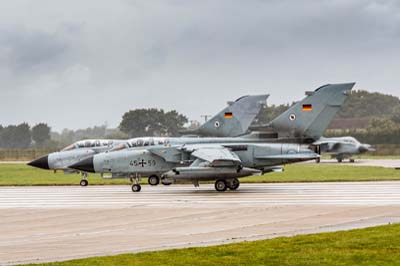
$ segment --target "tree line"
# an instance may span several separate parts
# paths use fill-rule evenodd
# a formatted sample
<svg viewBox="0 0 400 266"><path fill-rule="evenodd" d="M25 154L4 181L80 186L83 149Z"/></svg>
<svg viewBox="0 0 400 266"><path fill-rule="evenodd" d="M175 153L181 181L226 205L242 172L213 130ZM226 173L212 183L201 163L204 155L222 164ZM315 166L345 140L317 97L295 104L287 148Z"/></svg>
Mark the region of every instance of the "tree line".
<svg viewBox="0 0 400 266"><path fill-rule="evenodd" d="M50 127L44 123L40 123L36 125L31 128L28 123L22 123L18 125L11 125L4 127L0 124L0 148L11 149L25 149L31 147L45 147L50 140Z"/></svg>
<svg viewBox="0 0 400 266"><path fill-rule="evenodd" d="M4 127L0 125L0 148L12 149L43 148L59 149L81 139L97 139L101 138L114 139L124 139L145 136L179 136L179 132L183 130L189 119L184 115L179 113L175 110L169 111L165 111L161 109L150 108L148 109L137 109L131 110L123 114L121 121L117 129L108 129L106 125L92 127L84 129L74 130L65 129L61 132L51 132L51 128L46 123L39 123L31 128L26 122L18 125L11 125ZM340 118L354 118L367 117L369 120L369 124L366 128L354 130L330 131L326 132L326 136L336 136L351 135L362 141L374 144L400 144L400 99L394 96L377 93L372 93L364 91L355 91L350 94L348 99L337 116ZM271 105L262 110L258 116L255 122L259 124L268 123L280 114L288 109L292 104Z"/></svg>

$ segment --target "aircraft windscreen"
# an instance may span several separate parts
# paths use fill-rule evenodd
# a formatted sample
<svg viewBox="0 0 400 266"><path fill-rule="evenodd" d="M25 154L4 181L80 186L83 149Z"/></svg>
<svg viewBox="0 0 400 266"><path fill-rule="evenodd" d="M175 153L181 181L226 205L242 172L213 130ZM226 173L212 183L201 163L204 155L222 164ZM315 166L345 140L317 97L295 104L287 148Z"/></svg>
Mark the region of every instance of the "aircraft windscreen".
<svg viewBox="0 0 400 266"><path fill-rule="evenodd" d="M127 142L127 144L130 148L135 147L149 146L160 145L164 145L169 143L168 140L167 140L163 138L136 138Z"/></svg>
<svg viewBox="0 0 400 266"><path fill-rule="evenodd" d="M62 151L67 151L75 149L77 147L73 144L72 144L68 146L63 149Z"/></svg>
<svg viewBox="0 0 400 266"><path fill-rule="evenodd" d="M110 150L110 152L112 152L122 150L127 148L127 145L122 143L122 144L117 145L117 146Z"/></svg>

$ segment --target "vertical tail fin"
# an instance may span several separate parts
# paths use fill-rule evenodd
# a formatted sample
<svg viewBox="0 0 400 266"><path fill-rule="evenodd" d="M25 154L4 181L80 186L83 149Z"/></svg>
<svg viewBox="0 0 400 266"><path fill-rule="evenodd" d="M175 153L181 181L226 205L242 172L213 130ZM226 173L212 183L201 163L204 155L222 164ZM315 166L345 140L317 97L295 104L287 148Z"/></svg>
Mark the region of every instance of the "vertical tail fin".
<svg viewBox="0 0 400 266"><path fill-rule="evenodd" d="M229 137L234 137L242 135L246 133L250 125L255 118L266 103L266 101L269 95L256 95L252 96L244 96L233 102L228 103L229 105L216 115L210 119L198 128L194 130L182 132L188 134L194 134L204 136Z"/></svg>
<svg viewBox="0 0 400 266"><path fill-rule="evenodd" d="M271 122L270 125L274 130L278 132L279 138L296 138L316 140L320 138L335 116L347 98L350 91L356 83L344 83L342 84L330 84L322 86L313 92L308 92L305 98L291 107Z"/></svg>

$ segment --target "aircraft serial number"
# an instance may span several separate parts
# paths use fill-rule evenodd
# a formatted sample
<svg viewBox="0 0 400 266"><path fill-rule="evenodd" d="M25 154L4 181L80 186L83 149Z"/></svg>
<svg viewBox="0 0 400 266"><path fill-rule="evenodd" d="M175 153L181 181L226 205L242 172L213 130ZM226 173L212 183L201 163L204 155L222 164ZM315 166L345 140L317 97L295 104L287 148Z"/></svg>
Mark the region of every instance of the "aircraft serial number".
<svg viewBox="0 0 400 266"><path fill-rule="evenodd" d="M130 161L130 165L136 167L148 167L146 166L151 167L156 166L156 161L154 160L149 160L140 159L136 160L132 160Z"/></svg>

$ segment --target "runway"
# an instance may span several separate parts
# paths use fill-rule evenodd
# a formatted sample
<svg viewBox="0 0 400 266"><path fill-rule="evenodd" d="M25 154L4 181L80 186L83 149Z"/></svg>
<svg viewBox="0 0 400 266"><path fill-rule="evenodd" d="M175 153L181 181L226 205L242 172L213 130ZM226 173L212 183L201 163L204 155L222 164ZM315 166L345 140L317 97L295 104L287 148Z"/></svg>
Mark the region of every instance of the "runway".
<svg viewBox="0 0 400 266"><path fill-rule="evenodd" d="M242 184L239 190L220 193L214 191L213 185L202 185L199 189L189 185L159 186L155 187L143 186L141 193L132 193L129 186L93 186L85 187L69 186L47 187L0 187L0 265L36 262L55 261L94 256L193 246L202 246L301 234L359 228L383 224L400 222L400 182L391 181L385 182L308 183L264 184Z"/></svg>
<svg viewBox="0 0 400 266"><path fill-rule="evenodd" d="M376 167L393 168L400 168L400 159L355 159L355 163L351 163L347 160L345 160L341 163L338 163L337 160L332 159L324 160L326 159L322 160L321 160L320 164L323 165L336 165L363 166L372 166ZM315 161L308 161L303 163L307 164L311 164L309 163L315 164Z"/></svg>

